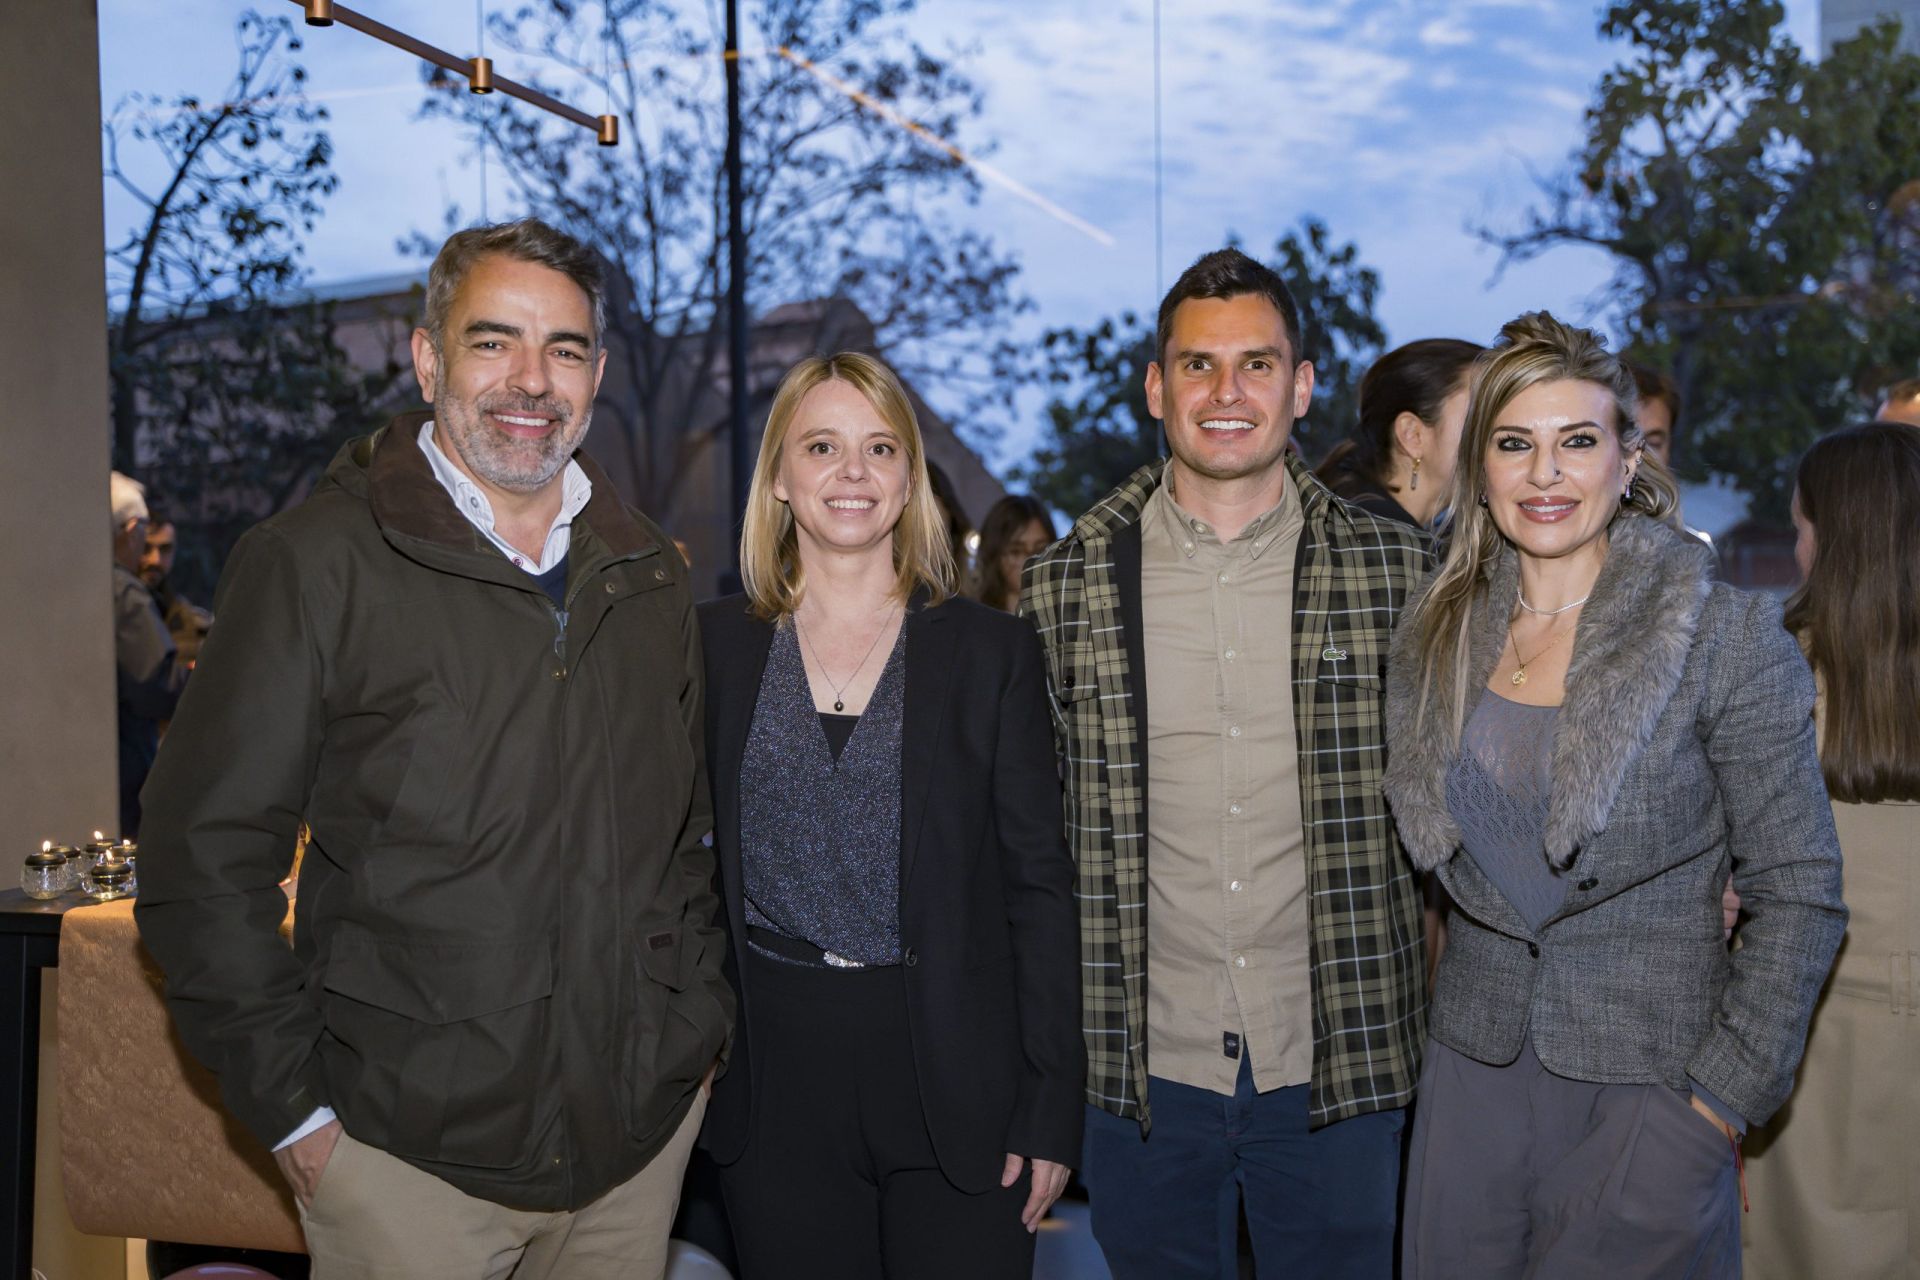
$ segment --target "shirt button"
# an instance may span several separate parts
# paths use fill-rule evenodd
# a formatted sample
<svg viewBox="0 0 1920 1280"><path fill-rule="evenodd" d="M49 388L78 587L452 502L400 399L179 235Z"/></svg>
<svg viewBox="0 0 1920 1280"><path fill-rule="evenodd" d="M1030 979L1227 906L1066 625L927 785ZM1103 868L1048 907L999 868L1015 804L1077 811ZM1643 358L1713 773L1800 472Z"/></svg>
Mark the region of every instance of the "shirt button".
<svg viewBox="0 0 1920 1280"><path fill-rule="evenodd" d="M1236 651L1230 648L1225 651L1224 656L1225 660L1229 662L1233 661L1236 656Z"/></svg>
<svg viewBox="0 0 1920 1280"><path fill-rule="evenodd" d="M1242 887L1242 883L1237 880L1230 882L1230 891L1239 892Z"/></svg>
<svg viewBox="0 0 1920 1280"><path fill-rule="evenodd" d="M1195 550L1194 543L1190 541L1184 543L1184 550L1190 554Z"/></svg>
<svg viewBox="0 0 1920 1280"><path fill-rule="evenodd" d="M564 680L567 675L567 669L563 666L555 668L552 673L552 677L556 680Z"/></svg>
<svg viewBox="0 0 1920 1280"><path fill-rule="evenodd" d="M1230 580L1229 575L1225 572L1218 573L1218 582L1222 584L1227 584Z"/></svg>
<svg viewBox="0 0 1920 1280"><path fill-rule="evenodd" d="M903 959L904 964L909 967L913 967L917 966L917 955L913 948L909 947L904 950Z"/></svg>
<svg viewBox="0 0 1920 1280"><path fill-rule="evenodd" d="M1241 736L1241 728L1237 725L1229 727L1229 736L1233 738L1237 738Z"/></svg>
<svg viewBox="0 0 1920 1280"><path fill-rule="evenodd" d="M1244 956L1235 956L1234 961L1234 967L1244 969L1246 966L1246 961Z"/></svg>
<svg viewBox="0 0 1920 1280"><path fill-rule="evenodd" d="M605 593L610 594L616 594L616 587L613 582L609 581L604 584Z"/></svg>
<svg viewBox="0 0 1920 1280"><path fill-rule="evenodd" d="M525 568L525 561L520 557L516 555L513 559L513 563L518 567Z"/></svg>
<svg viewBox="0 0 1920 1280"><path fill-rule="evenodd" d="M1241 807L1237 802L1229 805L1229 813L1236 816L1241 813Z"/></svg>

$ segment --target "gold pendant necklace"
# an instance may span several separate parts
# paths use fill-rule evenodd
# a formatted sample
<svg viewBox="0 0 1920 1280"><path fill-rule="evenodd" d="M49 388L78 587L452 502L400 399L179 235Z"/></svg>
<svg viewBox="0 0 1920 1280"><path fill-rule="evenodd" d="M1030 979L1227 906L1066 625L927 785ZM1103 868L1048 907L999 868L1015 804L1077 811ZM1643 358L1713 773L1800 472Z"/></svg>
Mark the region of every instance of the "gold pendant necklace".
<svg viewBox="0 0 1920 1280"><path fill-rule="evenodd" d="M1512 686L1521 686L1527 682L1527 667L1553 648L1559 641L1573 632L1566 631L1557 636L1530 658L1522 660L1510 621L1509 628L1509 642L1513 649L1517 667L1510 680Z"/></svg>

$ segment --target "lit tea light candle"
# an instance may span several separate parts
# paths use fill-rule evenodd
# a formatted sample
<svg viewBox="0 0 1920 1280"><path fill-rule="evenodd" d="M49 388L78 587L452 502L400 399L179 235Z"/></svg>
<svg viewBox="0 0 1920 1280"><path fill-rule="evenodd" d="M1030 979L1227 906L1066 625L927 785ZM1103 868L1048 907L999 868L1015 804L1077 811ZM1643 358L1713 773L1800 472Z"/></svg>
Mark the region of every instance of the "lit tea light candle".
<svg viewBox="0 0 1920 1280"><path fill-rule="evenodd" d="M37 900L46 900L56 897L67 888L65 873L66 860L63 854L54 853L52 841L44 841L41 850L27 856L22 872L21 885L28 896Z"/></svg>

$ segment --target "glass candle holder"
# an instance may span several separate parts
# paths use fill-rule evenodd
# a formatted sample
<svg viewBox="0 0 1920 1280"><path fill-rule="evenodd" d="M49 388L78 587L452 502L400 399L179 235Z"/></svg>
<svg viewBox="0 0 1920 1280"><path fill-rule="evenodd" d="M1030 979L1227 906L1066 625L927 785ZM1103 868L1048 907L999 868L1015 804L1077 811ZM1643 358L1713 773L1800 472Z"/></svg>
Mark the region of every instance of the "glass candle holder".
<svg viewBox="0 0 1920 1280"><path fill-rule="evenodd" d="M42 850L29 854L24 863L21 882L23 889L29 897L39 900L48 900L64 892L67 886L65 855L53 853L50 845L44 845Z"/></svg>
<svg viewBox="0 0 1920 1280"><path fill-rule="evenodd" d="M63 891L77 889L84 856L80 850L72 846L60 845L47 846L44 851L61 858L63 864L59 869L59 878Z"/></svg>
<svg viewBox="0 0 1920 1280"><path fill-rule="evenodd" d="M123 859L110 856L102 861L90 865L85 872L83 887L88 896L103 902L133 895L133 867Z"/></svg>
<svg viewBox="0 0 1920 1280"><path fill-rule="evenodd" d="M137 893L138 871L137 855L138 851L137 843L131 839L123 837L112 845L112 855L126 861L131 871L129 893Z"/></svg>

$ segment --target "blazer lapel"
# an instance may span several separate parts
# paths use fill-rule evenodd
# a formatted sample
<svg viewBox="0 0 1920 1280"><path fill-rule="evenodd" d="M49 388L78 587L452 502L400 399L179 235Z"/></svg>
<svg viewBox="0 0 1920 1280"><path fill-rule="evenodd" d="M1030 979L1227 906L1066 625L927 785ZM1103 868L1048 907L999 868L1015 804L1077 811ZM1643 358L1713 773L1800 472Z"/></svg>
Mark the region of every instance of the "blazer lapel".
<svg viewBox="0 0 1920 1280"><path fill-rule="evenodd" d="M740 779L747 737L774 634L774 625L746 614L743 605L742 616L736 620L737 632L724 643L718 636L709 641L726 654L731 675L706 691L714 706L716 774L711 784L716 801L715 826L727 838L715 840L725 884L742 885L740 854ZM727 894L732 935L744 949L744 899L740 893Z"/></svg>
<svg viewBox="0 0 1920 1280"><path fill-rule="evenodd" d="M937 754L936 749L947 708L954 661L955 632L944 606L929 607L911 607L906 618L906 674L901 752L901 860L900 883L903 900L910 881L921 831L927 812L926 796Z"/></svg>
<svg viewBox="0 0 1920 1280"><path fill-rule="evenodd" d="M1545 841L1548 860L1560 871L1572 866L1582 847L1603 831L1628 769L1643 752L1682 678L1700 614L1713 583L1711 553L1701 544L1647 517L1629 516L1614 522L1610 550L1576 634L1552 756L1552 789Z"/></svg>

